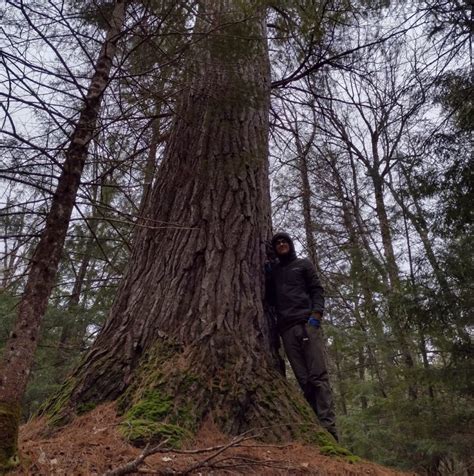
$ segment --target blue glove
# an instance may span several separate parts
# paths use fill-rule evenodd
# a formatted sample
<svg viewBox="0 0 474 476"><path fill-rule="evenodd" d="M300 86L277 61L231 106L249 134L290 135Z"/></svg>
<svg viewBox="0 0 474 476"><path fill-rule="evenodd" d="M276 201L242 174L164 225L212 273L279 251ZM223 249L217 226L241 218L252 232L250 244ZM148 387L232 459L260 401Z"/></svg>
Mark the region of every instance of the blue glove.
<svg viewBox="0 0 474 476"><path fill-rule="evenodd" d="M312 316L310 318L309 316L308 323L309 325L315 327L315 328L319 328L320 326L320 320Z"/></svg>

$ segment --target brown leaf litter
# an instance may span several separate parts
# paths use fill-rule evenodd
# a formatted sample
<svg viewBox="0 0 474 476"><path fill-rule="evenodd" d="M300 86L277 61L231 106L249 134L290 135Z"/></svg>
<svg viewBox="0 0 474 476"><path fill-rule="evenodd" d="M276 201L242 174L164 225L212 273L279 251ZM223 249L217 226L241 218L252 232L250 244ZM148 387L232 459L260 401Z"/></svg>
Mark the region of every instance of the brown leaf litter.
<svg viewBox="0 0 474 476"><path fill-rule="evenodd" d="M232 439L219 432L212 423L206 423L186 450L195 449L214 448L214 451L191 453L162 452L148 456L139 467L137 472L127 474L150 474L236 475L242 474L269 475L300 475L393 476L406 474L365 461L350 463L341 458L324 456L314 447L295 442L284 445L266 445L254 440L244 439L237 445L232 445L224 451L221 447L231 443ZM84 415L76 417L69 425L51 434L47 434L47 427L43 419L35 419L22 426L20 433L20 444L22 460L21 466L10 474L17 476L34 475L94 476L119 468L139 457L143 449L136 448L124 441L118 430L120 420L115 411L113 404L105 404ZM217 452L217 448L221 448L221 453L208 461L208 466L202 464L205 459Z"/></svg>

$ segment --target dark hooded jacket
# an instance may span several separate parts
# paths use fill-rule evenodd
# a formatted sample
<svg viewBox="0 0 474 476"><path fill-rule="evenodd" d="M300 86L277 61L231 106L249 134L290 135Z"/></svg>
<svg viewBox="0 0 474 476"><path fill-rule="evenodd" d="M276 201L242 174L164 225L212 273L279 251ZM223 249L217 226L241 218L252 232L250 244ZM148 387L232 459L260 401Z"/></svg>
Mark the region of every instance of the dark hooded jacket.
<svg viewBox="0 0 474 476"><path fill-rule="evenodd" d="M285 256L279 257L277 262L271 266L271 270L267 278L267 298L270 304L274 306L276 310L278 327L281 332L301 322L305 322L312 312L324 313L324 292L313 264L307 259L297 258L292 239L288 234L283 232L275 234L271 241L274 251L276 240L283 238L289 242L291 251Z"/></svg>

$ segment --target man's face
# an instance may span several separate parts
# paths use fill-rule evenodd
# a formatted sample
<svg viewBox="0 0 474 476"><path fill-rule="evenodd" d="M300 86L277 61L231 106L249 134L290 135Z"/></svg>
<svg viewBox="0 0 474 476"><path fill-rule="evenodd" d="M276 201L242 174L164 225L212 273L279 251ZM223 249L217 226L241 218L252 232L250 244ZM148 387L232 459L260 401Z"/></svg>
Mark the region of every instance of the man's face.
<svg viewBox="0 0 474 476"><path fill-rule="evenodd" d="M290 245L288 241L283 238L280 238L276 240L275 245L276 254L279 256L283 256L289 253L290 251Z"/></svg>

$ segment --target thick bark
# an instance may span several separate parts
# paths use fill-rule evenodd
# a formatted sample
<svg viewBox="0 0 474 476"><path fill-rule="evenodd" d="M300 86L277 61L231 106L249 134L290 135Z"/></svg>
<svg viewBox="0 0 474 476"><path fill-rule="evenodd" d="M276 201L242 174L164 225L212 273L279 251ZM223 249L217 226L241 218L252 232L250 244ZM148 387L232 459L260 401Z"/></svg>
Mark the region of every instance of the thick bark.
<svg viewBox="0 0 474 476"><path fill-rule="evenodd" d="M47 218L46 224L32 258L27 284L19 306L16 322L5 347L0 376L0 433L3 437L0 441L0 469L10 467L17 459L17 435L19 411L36 349L42 320L55 279L68 227L88 149L89 144L94 134L102 96L108 82L111 66L124 17L125 1L118 0L114 9L109 31L102 47L79 120L73 132L63 167Z"/></svg>
<svg viewBox="0 0 474 476"><path fill-rule="evenodd" d="M268 117L270 84L268 54L266 48L263 15L248 4L242 13L242 1L209 1L200 3L195 46L189 58L188 85L180 100L175 121L145 213L145 220L137 231L128 268L107 322L83 363L72 376L67 392L70 406L77 409L82 404L120 398L121 407L134 413L144 399L165 397L167 411L158 417L166 424L177 424L181 429L193 431L204 418L212 418L225 432L236 433L262 425L272 425L271 434L282 435L287 431L274 421L280 418L298 422L297 398L289 399L290 391L279 372L279 363L271 344L269 325L263 306L265 243L271 233L268 169Z"/></svg>

